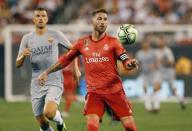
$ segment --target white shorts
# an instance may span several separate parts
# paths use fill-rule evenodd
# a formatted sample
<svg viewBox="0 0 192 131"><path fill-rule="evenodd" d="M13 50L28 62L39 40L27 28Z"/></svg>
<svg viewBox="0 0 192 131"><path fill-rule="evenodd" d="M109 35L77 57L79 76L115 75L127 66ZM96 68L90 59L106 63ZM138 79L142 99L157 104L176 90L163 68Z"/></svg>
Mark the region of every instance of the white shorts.
<svg viewBox="0 0 192 131"><path fill-rule="evenodd" d="M174 87L173 85L175 84L173 84L175 79L175 70L173 69L162 69L164 70L159 70L157 73L157 78L159 83L162 83L163 81L167 81L171 87L171 88L175 88Z"/></svg>
<svg viewBox="0 0 192 131"><path fill-rule="evenodd" d="M36 81L35 83L30 84L33 86L35 85L37 86L35 87L30 87L33 88L32 90L31 88L31 99L33 112L35 116L38 116L43 114L43 111L45 103L49 101L52 101L59 105L62 95L63 91L63 87L62 85L61 87L62 83L58 82L59 83L55 82L52 84L47 85L43 87L42 87L38 85L36 85ZM39 88L39 91L36 90ZM34 88L35 88L37 89L34 90ZM44 89L41 89L42 88Z"/></svg>
<svg viewBox="0 0 192 131"><path fill-rule="evenodd" d="M143 85L146 86L152 86L156 83L154 82L158 82L157 73L158 72L153 71L155 72L151 72L144 74L145 73L141 74L141 78L143 82Z"/></svg>

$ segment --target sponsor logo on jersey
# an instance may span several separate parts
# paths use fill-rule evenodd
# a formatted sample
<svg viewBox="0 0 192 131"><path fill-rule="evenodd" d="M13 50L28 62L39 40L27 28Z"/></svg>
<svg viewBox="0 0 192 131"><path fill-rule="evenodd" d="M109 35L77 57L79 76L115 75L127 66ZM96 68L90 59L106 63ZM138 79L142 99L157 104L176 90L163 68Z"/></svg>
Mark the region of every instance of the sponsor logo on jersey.
<svg viewBox="0 0 192 131"><path fill-rule="evenodd" d="M93 52L92 55L94 57L88 57L90 58L86 57L85 59L86 63L95 63L108 62L109 60L109 58L104 56L101 56L100 52Z"/></svg>
<svg viewBox="0 0 192 131"><path fill-rule="evenodd" d="M50 36L48 39L48 41L50 44L53 43L54 38Z"/></svg>
<svg viewBox="0 0 192 131"><path fill-rule="evenodd" d="M32 53L32 56L40 55L47 54L51 54L52 52L52 45L47 45L49 46L41 46L34 48L31 49Z"/></svg>
<svg viewBox="0 0 192 131"><path fill-rule="evenodd" d="M86 63L94 63L107 62L109 61L109 58L107 57L97 57L93 58L92 56L92 58L88 58L86 57L85 59Z"/></svg>

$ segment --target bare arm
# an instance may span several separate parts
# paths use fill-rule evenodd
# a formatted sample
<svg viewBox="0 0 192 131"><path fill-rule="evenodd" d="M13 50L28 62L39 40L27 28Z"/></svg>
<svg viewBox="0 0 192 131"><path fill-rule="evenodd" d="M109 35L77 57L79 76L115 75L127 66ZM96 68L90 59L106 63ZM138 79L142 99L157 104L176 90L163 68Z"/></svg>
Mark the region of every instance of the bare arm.
<svg viewBox="0 0 192 131"><path fill-rule="evenodd" d="M57 62L46 70L41 74L40 74L38 78L40 85L44 85L44 84L47 79L48 74L55 72L65 67L72 61L73 61L74 58L79 55L78 51L74 50L70 50L67 54L62 56L59 60L58 62Z"/></svg>
<svg viewBox="0 0 192 131"><path fill-rule="evenodd" d="M25 58L26 56L30 56L31 54L30 48L26 48L22 51L24 52L22 52L17 56L16 63L16 67L18 68L22 66Z"/></svg>
<svg viewBox="0 0 192 131"><path fill-rule="evenodd" d="M19 54L16 60L16 67L19 68L22 66L25 58L23 54Z"/></svg>
<svg viewBox="0 0 192 131"><path fill-rule="evenodd" d="M46 70L46 73L49 74L53 72L55 72L62 69L64 67L62 65L59 61L57 62Z"/></svg>

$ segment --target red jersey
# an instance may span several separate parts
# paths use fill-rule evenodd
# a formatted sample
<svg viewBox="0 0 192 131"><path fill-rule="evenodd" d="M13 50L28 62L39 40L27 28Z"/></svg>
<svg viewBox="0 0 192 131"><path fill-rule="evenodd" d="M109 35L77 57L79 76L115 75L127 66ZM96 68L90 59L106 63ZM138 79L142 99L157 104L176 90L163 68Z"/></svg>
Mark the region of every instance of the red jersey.
<svg viewBox="0 0 192 131"><path fill-rule="evenodd" d="M85 68L85 77L87 84L87 91L90 92L94 92L100 94L107 94L114 93L118 91L122 90L122 82L118 73L116 63L119 56L125 52L125 50L116 38L108 35L106 34L101 40L97 41L92 40L90 35L78 40L74 45L72 49L64 56L60 59L60 63L64 66L68 64L67 61L72 61L76 56L81 55L83 56L83 61Z"/></svg>

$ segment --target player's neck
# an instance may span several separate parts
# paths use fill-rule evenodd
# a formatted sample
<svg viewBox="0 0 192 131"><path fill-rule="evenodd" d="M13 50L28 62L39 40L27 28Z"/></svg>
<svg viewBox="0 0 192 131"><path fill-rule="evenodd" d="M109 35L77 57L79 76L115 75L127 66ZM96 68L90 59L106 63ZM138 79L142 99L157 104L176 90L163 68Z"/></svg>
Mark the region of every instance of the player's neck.
<svg viewBox="0 0 192 131"><path fill-rule="evenodd" d="M104 36L105 38L106 32L104 32L100 34L99 32L95 31L93 31L92 34L92 40L97 41L101 40Z"/></svg>
<svg viewBox="0 0 192 131"><path fill-rule="evenodd" d="M46 27L44 28L36 28L35 32L36 32L37 35L42 35L47 32L47 28Z"/></svg>

